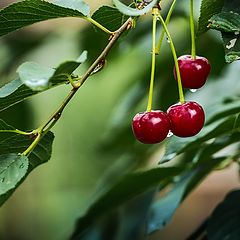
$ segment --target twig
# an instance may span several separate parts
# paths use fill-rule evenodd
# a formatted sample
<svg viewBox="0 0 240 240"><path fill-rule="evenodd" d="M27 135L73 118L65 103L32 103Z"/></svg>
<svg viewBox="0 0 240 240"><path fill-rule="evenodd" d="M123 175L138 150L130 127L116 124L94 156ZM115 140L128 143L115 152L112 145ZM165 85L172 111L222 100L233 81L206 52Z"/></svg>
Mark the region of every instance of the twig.
<svg viewBox="0 0 240 240"><path fill-rule="evenodd" d="M37 128L35 132L37 133L34 141L29 147L23 154L26 155L30 154L44 135L54 126L61 116L65 108L70 101L79 89L93 72L94 72L97 67L104 62L108 54L120 36L127 30L129 30L132 26L132 18L129 18L122 26L111 35L109 42L105 48L99 56L89 68L79 81L75 82L72 89L71 90L60 106L58 108L50 117L47 121L38 128Z"/></svg>

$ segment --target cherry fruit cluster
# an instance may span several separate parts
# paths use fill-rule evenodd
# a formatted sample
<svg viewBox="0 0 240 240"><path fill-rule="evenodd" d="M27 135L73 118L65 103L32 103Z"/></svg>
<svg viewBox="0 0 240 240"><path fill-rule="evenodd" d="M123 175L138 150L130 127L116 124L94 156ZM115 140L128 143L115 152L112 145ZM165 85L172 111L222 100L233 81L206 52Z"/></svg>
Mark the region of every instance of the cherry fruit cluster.
<svg viewBox="0 0 240 240"><path fill-rule="evenodd" d="M179 137L190 137L199 133L203 127L205 119L204 109L198 103L191 101L185 102L182 88L195 89L201 88L205 83L210 72L211 66L207 59L203 57L196 56L194 21L193 13L194 11L193 0L190 0L190 24L192 43L192 50L191 55L184 55L178 58L176 52L171 36L167 28L167 23L170 17L171 13L176 1L173 2L165 22L163 18L162 18L159 7L154 7L152 10L153 21L152 40L152 68L148 104L146 112L138 113L134 116L132 123L132 129L136 139L143 143L150 144L158 143L162 141L167 137L169 133L173 134ZM152 103L156 56L159 51L160 47L158 44L158 51L156 51L156 27L157 19L161 21L163 29L167 36L175 63L174 71L174 76L177 82L178 86L180 103L170 106L166 113L159 110L152 110ZM160 36L160 44L162 38Z"/></svg>
<svg viewBox="0 0 240 240"><path fill-rule="evenodd" d="M152 110L148 112L137 113L134 117L132 122L132 126L133 132L136 138L141 142L147 144L153 144L158 143L162 141L167 137L170 132L179 137L190 137L195 135L199 133L203 127L205 118L204 110L198 103L191 101L189 102L179 103L169 107L166 113L162 111L158 110ZM207 59L203 57L198 57L198 56L194 59L189 55L185 55L178 58L179 68L182 80L182 84L184 88L198 89L204 85L210 72L211 66ZM174 74L176 79L176 70L174 67Z"/></svg>

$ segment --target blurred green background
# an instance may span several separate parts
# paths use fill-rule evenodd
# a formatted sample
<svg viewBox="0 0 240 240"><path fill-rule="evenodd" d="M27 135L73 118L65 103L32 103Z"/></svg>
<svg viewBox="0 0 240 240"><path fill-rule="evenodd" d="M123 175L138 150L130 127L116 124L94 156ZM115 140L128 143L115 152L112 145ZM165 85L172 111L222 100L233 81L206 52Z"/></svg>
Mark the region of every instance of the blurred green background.
<svg viewBox="0 0 240 240"><path fill-rule="evenodd" d="M60 240L67 239L73 229L75 221L86 209L88 205L93 199L93 194L104 171L123 156L118 151L113 149L109 155L106 149L100 151L100 145L109 135L108 128L112 120L112 114L118 105L123 102L125 94L134 87L144 86L142 101L136 104L136 111L127 113L122 123L127 125L128 141L133 141L130 125L130 120L135 114L137 110L144 110L146 103L146 97L150 72L151 46L151 25L149 16L146 16L126 38L119 41L118 45L110 55L105 69L89 79L66 109L61 119L54 128L55 138L52 157L50 161L33 171L26 180L0 210L0 239L7 240ZM92 27L88 27L83 20L64 19L41 23L9 35L0 40L0 59L1 85L15 78L15 73L17 66L25 61L34 61L49 67L54 67L66 60L76 59L84 49L88 50L90 60L94 59L107 42L106 36L101 33L95 33ZM35 128L45 120L56 108L61 102L69 90L71 86L62 86L41 94L4 112L0 113L0 117L4 119L9 123L21 129L30 129ZM177 100L177 91L172 72L173 63L169 48L165 42L158 62L156 88L156 98L155 107L165 109ZM224 62L224 54L219 37L216 32L210 32L199 39L198 44L199 55L203 55L209 58L214 63L212 71L212 81L223 72L226 66ZM185 35L189 30L187 17L188 13L183 3L179 2L176 12L169 27L174 39L179 55L189 53L190 41ZM93 10L106 1L92 1L88 0ZM80 72L84 71L90 63L90 61L81 67ZM5 7L9 2L3 1L0 6ZM111 132L114 143L115 132ZM116 136L120 134L116 130ZM121 151L121 142L119 147Z"/></svg>

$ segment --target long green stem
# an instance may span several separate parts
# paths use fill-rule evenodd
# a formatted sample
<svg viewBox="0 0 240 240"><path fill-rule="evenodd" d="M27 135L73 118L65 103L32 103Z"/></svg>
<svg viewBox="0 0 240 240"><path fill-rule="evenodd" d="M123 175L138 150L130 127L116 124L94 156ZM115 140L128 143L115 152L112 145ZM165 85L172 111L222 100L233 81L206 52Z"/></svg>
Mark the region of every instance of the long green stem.
<svg viewBox="0 0 240 240"><path fill-rule="evenodd" d="M152 33L152 59L151 76L149 92L147 108L147 112L150 112L152 109L153 96L154 80L155 74L156 56L156 29L157 17L159 13L159 10L157 8L153 8L152 12L153 16Z"/></svg>
<svg viewBox="0 0 240 240"><path fill-rule="evenodd" d="M180 72L179 67L176 51L174 46L173 41L169 32L163 18L162 17L159 12L159 18L165 31L169 41L172 53L174 60L177 76L178 87L179 93L179 99L182 104L185 102L183 91L182 85Z"/></svg>
<svg viewBox="0 0 240 240"><path fill-rule="evenodd" d="M166 31L162 30L157 44L156 50L156 54L159 54L160 53L160 49L164 38L165 32ZM176 3L176 0L174 0L172 3L172 4L167 15L165 22L165 23L167 26L169 22L173 11Z"/></svg>
<svg viewBox="0 0 240 240"><path fill-rule="evenodd" d="M84 17L84 19L88 21L100 29L108 34L113 35L111 34L115 33L106 28L102 25L90 17Z"/></svg>
<svg viewBox="0 0 240 240"><path fill-rule="evenodd" d="M193 0L190 0L190 22L191 38L191 42L192 44L191 55L194 60L196 57L196 51L195 36L195 32L194 17L194 13Z"/></svg>

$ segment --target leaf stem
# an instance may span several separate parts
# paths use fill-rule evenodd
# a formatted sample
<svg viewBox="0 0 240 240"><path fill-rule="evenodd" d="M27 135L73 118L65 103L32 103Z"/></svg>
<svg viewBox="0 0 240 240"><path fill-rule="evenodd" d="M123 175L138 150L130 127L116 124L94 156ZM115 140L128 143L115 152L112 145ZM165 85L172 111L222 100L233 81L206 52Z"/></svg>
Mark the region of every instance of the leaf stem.
<svg viewBox="0 0 240 240"><path fill-rule="evenodd" d="M166 31L162 30L157 44L156 50L156 54L159 54L160 53L160 49L164 38L165 32ZM176 3L176 0L173 0L172 4L167 15L165 22L165 23L167 26L169 22L173 11Z"/></svg>
<svg viewBox="0 0 240 240"><path fill-rule="evenodd" d="M31 153L37 145L43 136L54 126L61 116L63 111L70 101L74 96L79 89L92 73L105 59L112 48L118 39L122 34L122 33L131 28L132 24L132 18L129 18L120 28L113 33L109 42L105 48L99 56L89 68L86 72L81 78L81 79L75 82L71 90L60 106L58 108L48 119L48 120L35 130L32 133L36 135L35 139L32 143L22 154L27 155Z"/></svg>
<svg viewBox="0 0 240 240"><path fill-rule="evenodd" d="M83 18L97 27L106 33L111 35L115 33L106 28L102 25L90 17L83 17Z"/></svg>
<svg viewBox="0 0 240 240"><path fill-rule="evenodd" d="M34 149L37 145L41 139L42 135L41 133L37 133L36 137L29 147L22 153L23 155L28 156Z"/></svg>
<svg viewBox="0 0 240 240"><path fill-rule="evenodd" d="M14 130L0 130L0 133L14 133L24 135L30 135L33 133L31 132L27 132L16 129L12 129Z"/></svg>
<svg viewBox="0 0 240 240"><path fill-rule="evenodd" d="M179 67L176 51L174 46L173 41L169 32L163 18L162 17L160 13L159 12L159 16L158 16L161 22L165 32L168 38L170 45L172 53L173 56L176 69L177 77L178 86L179 94L179 99L181 104L183 104L185 101L183 91L182 85L180 72Z"/></svg>
<svg viewBox="0 0 240 240"><path fill-rule="evenodd" d="M153 18L152 31L152 59L151 76L149 92L147 108L147 110L145 111L150 112L152 109L153 94L154 82L155 73L156 57L156 29L157 17L159 13L159 12L158 8L153 8L152 11Z"/></svg>
<svg viewBox="0 0 240 240"><path fill-rule="evenodd" d="M73 86L71 87L75 87L74 80L73 80L71 75L67 74L67 76L69 83Z"/></svg>
<svg viewBox="0 0 240 240"><path fill-rule="evenodd" d="M194 16L194 11L193 0L190 0L190 22L191 38L191 42L192 44L191 55L194 60L196 57L196 50L195 35L195 31Z"/></svg>

